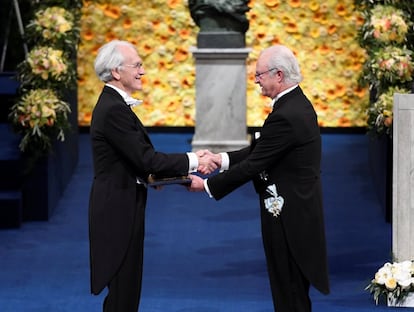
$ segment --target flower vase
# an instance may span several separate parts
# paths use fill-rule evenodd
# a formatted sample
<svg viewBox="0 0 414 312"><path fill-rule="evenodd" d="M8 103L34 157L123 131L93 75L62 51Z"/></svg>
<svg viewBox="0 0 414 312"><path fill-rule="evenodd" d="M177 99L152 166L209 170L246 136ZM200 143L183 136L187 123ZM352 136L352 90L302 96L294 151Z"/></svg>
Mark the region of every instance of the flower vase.
<svg viewBox="0 0 414 312"><path fill-rule="evenodd" d="M395 298L391 296L391 294L388 295L387 302L388 307L414 307L414 292L410 292L404 299L398 302L397 302Z"/></svg>

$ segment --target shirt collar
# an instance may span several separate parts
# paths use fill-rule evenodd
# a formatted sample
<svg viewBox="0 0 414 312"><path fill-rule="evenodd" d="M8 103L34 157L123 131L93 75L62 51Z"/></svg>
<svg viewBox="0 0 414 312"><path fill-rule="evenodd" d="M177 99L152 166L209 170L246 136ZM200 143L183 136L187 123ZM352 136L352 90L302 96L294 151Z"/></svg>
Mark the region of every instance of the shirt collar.
<svg viewBox="0 0 414 312"><path fill-rule="evenodd" d="M129 106L133 106L138 105L142 103L142 100L139 100L134 98L130 96L123 90L109 83L106 83L105 85L112 88L119 93L124 100Z"/></svg>
<svg viewBox="0 0 414 312"><path fill-rule="evenodd" d="M298 84L297 84L293 86L287 89L286 89L278 94L273 100L271 104L272 107L272 109L275 104L281 97L295 89L297 86L298 88Z"/></svg>

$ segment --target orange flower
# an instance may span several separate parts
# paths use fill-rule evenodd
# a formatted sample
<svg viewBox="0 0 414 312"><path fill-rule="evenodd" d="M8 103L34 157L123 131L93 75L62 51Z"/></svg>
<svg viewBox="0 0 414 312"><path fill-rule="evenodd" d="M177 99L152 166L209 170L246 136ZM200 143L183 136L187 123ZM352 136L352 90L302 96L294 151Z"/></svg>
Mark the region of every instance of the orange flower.
<svg viewBox="0 0 414 312"><path fill-rule="evenodd" d="M179 103L173 99L169 101L167 105L167 111L172 112L176 111L178 109Z"/></svg>
<svg viewBox="0 0 414 312"><path fill-rule="evenodd" d="M258 18L258 16L255 12L250 10L251 11L249 11L246 13L247 17L250 22L250 24L254 24L256 19Z"/></svg>
<svg viewBox="0 0 414 312"><path fill-rule="evenodd" d="M166 69L167 65L166 67L166 63L165 61L161 59L161 60L158 61L158 69L162 70L165 69Z"/></svg>
<svg viewBox="0 0 414 312"><path fill-rule="evenodd" d="M263 107L263 114L266 116L272 112L272 107L268 106L264 106L266 107Z"/></svg>
<svg viewBox="0 0 414 312"><path fill-rule="evenodd" d="M106 42L109 42L117 38L117 36L114 32L110 31L109 31L105 34L105 38Z"/></svg>
<svg viewBox="0 0 414 312"><path fill-rule="evenodd" d="M148 76L144 75L145 76L141 76L141 81L143 85L148 85L149 83L149 81Z"/></svg>
<svg viewBox="0 0 414 312"><path fill-rule="evenodd" d="M148 55L152 53L153 51L153 47L151 46L147 43L145 43L142 47L143 53L146 55Z"/></svg>
<svg viewBox="0 0 414 312"><path fill-rule="evenodd" d="M79 85L85 85L86 83L86 79L83 77L78 76L78 77L77 81Z"/></svg>
<svg viewBox="0 0 414 312"><path fill-rule="evenodd" d="M135 37L128 37L127 40L128 41L135 46L138 46L139 40Z"/></svg>
<svg viewBox="0 0 414 312"><path fill-rule="evenodd" d="M121 13L120 8L116 6L112 6L108 4L104 6L104 14L109 17L113 19L118 19L120 17Z"/></svg>
<svg viewBox="0 0 414 312"><path fill-rule="evenodd" d="M159 78L155 78L152 83L152 84L154 87L158 87L162 86L162 83L160 79Z"/></svg>
<svg viewBox="0 0 414 312"><path fill-rule="evenodd" d="M154 126L165 126L165 120L161 118L162 119L157 120L154 122Z"/></svg>
<svg viewBox="0 0 414 312"><path fill-rule="evenodd" d="M324 14L318 11L314 13L313 16L313 20L316 22L321 22L324 18Z"/></svg>
<svg viewBox="0 0 414 312"><path fill-rule="evenodd" d="M296 33L298 32L298 28L296 23L292 21L286 24L286 32L291 33Z"/></svg>
<svg viewBox="0 0 414 312"><path fill-rule="evenodd" d="M345 16L347 12L346 9L345 5L343 4L338 4L336 7L336 13L340 16Z"/></svg>
<svg viewBox="0 0 414 312"><path fill-rule="evenodd" d="M151 22L154 29L160 28L159 27L161 23L160 20L155 20L151 21Z"/></svg>
<svg viewBox="0 0 414 312"><path fill-rule="evenodd" d="M299 0L289 0L289 5L294 8L297 8L301 6L301 1Z"/></svg>
<svg viewBox="0 0 414 312"><path fill-rule="evenodd" d="M96 56L100 47L100 45L96 44L91 48L92 55L93 54L95 56Z"/></svg>
<svg viewBox="0 0 414 312"><path fill-rule="evenodd" d="M169 25L168 28L168 33L171 35L175 35L176 31L176 30L173 26Z"/></svg>
<svg viewBox="0 0 414 312"><path fill-rule="evenodd" d="M191 88L193 86L192 82L188 77L184 77L181 81L181 85L185 88Z"/></svg>
<svg viewBox="0 0 414 312"><path fill-rule="evenodd" d="M161 34L163 35L159 35L159 38L162 43L166 43L169 39L169 38L170 37L165 34Z"/></svg>
<svg viewBox="0 0 414 312"><path fill-rule="evenodd" d="M126 29L130 29L132 26L132 21L128 16L123 22L123 28Z"/></svg>
<svg viewBox="0 0 414 312"><path fill-rule="evenodd" d="M83 35L83 38L84 40L89 41L93 39L94 37L94 32L93 34L92 30L89 29L85 30L83 33L82 31Z"/></svg>
<svg viewBox="0 0 414 312"><path fill-rule="evenodd" d="M352 65L352 67L355 72L359 72L360 71L362 67L362 63L358 61L354 61Z"/></svg>
<svg viewBox="0 0 414 312"><path fill-rule="evenodd" d="M255 36L258 40L261 40L266 37L267 33L267 27L261 26L260 25L257 29Z"/></svg>
<svg viewBox="0 0 414 312"><path fill-rule="evenodd" d="M326 44L322 44L319 48L318 50L323 54L327 54L330 50L330 47Z"/></svg>
<svg viewBox="0 0 414 312"><path fill-rule="evenodd" d="M319 100L315 100L314 103L315 107L317 107L318 111L327 111L329 110L329 106L324 102L318 99Z"/></svg>
<svg viewBox="0 0 414 312"><path fill-rule="evenodd" d="M356 16L355 21L357 26L362 26L364 24L365 20L363 16L359 14L357 15Z"/></svg>
<svg viewBox="0 0 414 312"><path fill-rule="evenodd" d="M335 86L333 86L329 88L326 92L327 98L331 100L335 99L336 97L336 93Z"/></svg>
<svg viewBox="0 0 414 312"><path fill-rule="evenodd" d="M350 107L352 103L350 99L348 98L344 98L343 103L342 101L343 107Z"/></svg>
<svg viewBox="0 0 414 312"><path fill-rule="evenodd" d="M168 0L167 3L167 4L170 8L174 9L179 5L181 1L179 0Z"/></svg>
<svg viewBox="0 0 414 312"><path fill-rule="evenodd" d="M189 38L191 33L190 32L188 29L180 29L179 34L179 35L183 40L187 40Z"/></svg>
<svg viewBox="0 0 414 312"><path fill-rule="evenodd" d="M194 124L194 121L191 115L187 113L185 113L184 116L184 121L186 126L190 126Z"/></svg>
<svg viewBox="0 0 414 312"><path fill-rule="evenodd" d="M271 8L276 8L280 5L280 1L278 0L265 0L265 5Z"/></svg>
<svg viewBox="0 0 414 312"><path fill-rule="evenodd" d="M187 50L182 47L177 48L177 49L174 54L174 60L178 62L180 62L184 61L188 58L188 54L189 54Z"/></svg>
<svg viewBox="0 0 414 312"><path fill-rule="evenodd" d="M343 116L339 118L338 122L338 126L343 127L348 127L352 126L352 124L348 117L344 116Z"/></svg>
<svg viewBox="0 0 414 312"><path fill-rule="evenodd" d="M92 117L92 113L90 112L85 112L83 116L83 121L85 124L90 125Z"/></svg>
<svg viewBox="0 0 414 312"><path fill-rule="evenodd" d="M359 86L358 86L354 88L354 95L358 96L359 98L363 98L366 94L367 93L367 89L365 88L363 88Z"/></svg>
<svg viewBox="0 0 414 312"><path fill-rule="evenodd" d="M342 54L344 51L344 47L338 47L335 49L335 53L338 54Z"/></svg>
<svg viewBox="0 0 414 312"><path fill-rule="evenodd" d="M346 89L344 85L342 84L336 84L335 87L336 88L335 93L337 97L341 97L345 95L346 91Z"/></svg>
<svg viewBox="0 0 414 312"><path fill-rule="evenodd" d="M328 26L328 32L330 35L334 34L337 30L337 26L334 24L332 24Z"/></svg>
<svg viewBox="0 0 414 312"><path fill-rule="evenodd" d="M281 42L279 38L280 37L274 36L272 39L271 43L274 45L278 44L282 43Z"/></svg>

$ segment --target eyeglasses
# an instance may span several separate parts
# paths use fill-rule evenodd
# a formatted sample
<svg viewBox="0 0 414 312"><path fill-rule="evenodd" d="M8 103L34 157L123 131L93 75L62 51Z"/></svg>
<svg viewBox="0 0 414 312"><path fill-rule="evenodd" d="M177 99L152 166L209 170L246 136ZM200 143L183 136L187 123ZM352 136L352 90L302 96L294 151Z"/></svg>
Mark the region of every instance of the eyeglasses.
<svg viewBox="0 0 414 312"><path fill-rule="evenodd" d="M143 65L144 64L137 62L139 63L131 64L125 64L121 66L123 66L130 67L136 69L140 69Z"/></svg>
<svg viewBox="0 0 414 312"><path fill-rule="evenodd" d="M263 78L261 76L264 74L269 72L273 70L275 70L278 68L272 68L268 70L260 73L256 73L255 75L255 79L259 79Z"/></svg>

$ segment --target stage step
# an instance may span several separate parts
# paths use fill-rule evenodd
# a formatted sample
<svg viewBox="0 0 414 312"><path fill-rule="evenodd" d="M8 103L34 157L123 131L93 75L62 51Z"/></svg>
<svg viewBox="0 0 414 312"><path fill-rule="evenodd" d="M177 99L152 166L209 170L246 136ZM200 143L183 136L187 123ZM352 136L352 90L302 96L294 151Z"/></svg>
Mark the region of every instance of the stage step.
<svg viewBox="0 0 414 312"><path fill-rule="evenodd" d="M17 228L21 226L22 220L22 195L21 191L0 191L0 228Z"/></svg>
<svg viewBox="0 0 414 312"><path fill-rule="evenodd" d="M20 137L13 132L9 124L0 123L0 228L7 228L20 227L22 220L22 200L21 163L21 155L18 146Z"/></svg>

